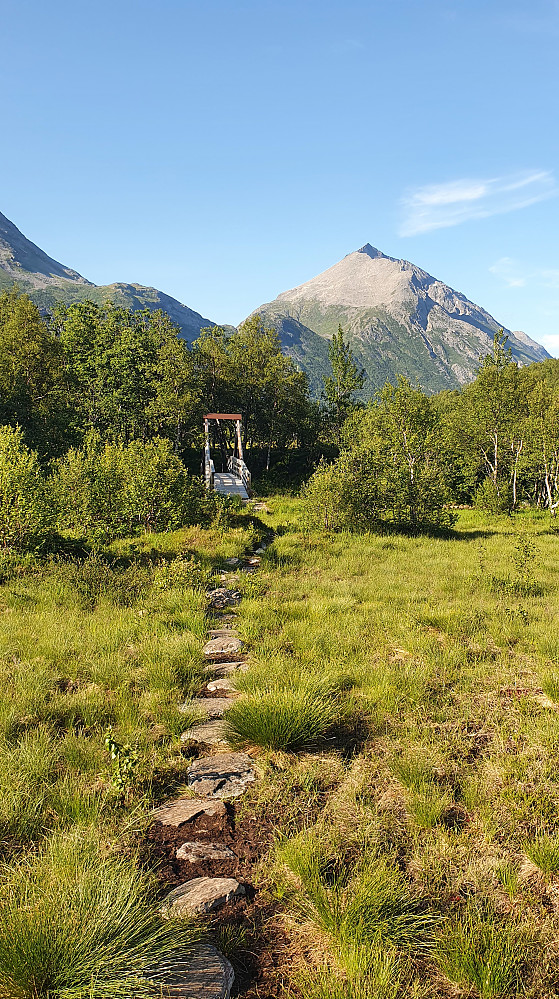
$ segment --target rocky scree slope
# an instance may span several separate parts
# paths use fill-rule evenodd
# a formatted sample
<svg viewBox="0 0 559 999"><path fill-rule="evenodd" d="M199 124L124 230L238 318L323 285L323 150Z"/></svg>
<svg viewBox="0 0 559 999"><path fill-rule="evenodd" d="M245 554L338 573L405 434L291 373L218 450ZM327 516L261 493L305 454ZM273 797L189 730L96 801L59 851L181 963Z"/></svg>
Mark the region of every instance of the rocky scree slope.
<svg viewBox="0 0 559 999"><path fill-rule="evenodd" d="M107 302L133 309L164 310L180 329L184 338L190 342L198 337L201 329L216 324L155 288L137 284L117 283L105 286L98 286L89 281L76 271L59 263L24 236L10 220L0 213L0 291L11 287L16 283L20 290L26 292L41 309L49 312L58 303L70 304L88 299L100 304Z"/></svg>
<svg viewBox="0 0 559 999"><path fill-rule="evenodd" d="M348 336L353 352L369 376L363 396L369 397L388 380L394 381L397 374L402 374L428 391L455 388L473 379L481 356L491 351L494 333L503 327L486 311L412 263L390 257L367 243L315 278L278 296L275 300L255 310L267 324L278 330L284 350L308 373L314 395L319 394L322 378L329 373L328 342L340 324ZM551 356L525 333L506 331L514 359L522 366Z"/></svg>

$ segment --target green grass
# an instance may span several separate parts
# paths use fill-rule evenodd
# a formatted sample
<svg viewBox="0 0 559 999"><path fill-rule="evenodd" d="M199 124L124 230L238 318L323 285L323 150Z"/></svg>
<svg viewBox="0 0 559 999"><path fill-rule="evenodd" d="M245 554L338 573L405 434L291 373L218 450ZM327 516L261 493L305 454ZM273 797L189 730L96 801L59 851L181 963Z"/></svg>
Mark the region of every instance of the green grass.
<svg viewBox="0 0 559 999"><path fill-rule="evenodd" d="M523 970L530 956L534 957L525 930L513 921L498 920L488 912L470 905L462 917L450 925L446 925L440 939L438 958L441 969L448 978L462 988L474 988L481 999L496 999L507 996L514 996L524 991Z"/></svg>
<svg viewBox="0 0 559 999"><path fill-rule="evenodd" d="M319 745L340 716L340 706L332 699L317 692L316 688L305 686L292 688L277 685L254 694L246 695L233 703L226 716L228 739L233 746L242 747L253 745L272 750L292 751Z"/></svg>
<svg viewBox="0 0 559 999"><path fill-rule="evenodd" d="M555 836L545 835L535 837L533 840L525 845L525 852L527 856L540 870L545 875L555 874L559 872L559 837Z"/></svg>
<svg viewBox="0 0 559 999"><path fill-rule="evenodd" d="M278 849L278 861L288 872L287 881L279 881L280 892L291 909L301 918L311 921L317 928L330 936L337 952L347 967L351 968L379 944L396 946L405 950L428 951L433 943L433 932L437 922L436 915L428 911L424 900L414 892L406 878L393 862L383 857L368 857L354 868L348 863L341 863L329 853L327 841L306 832L280 845Z"/></svg>
<svg viewBox="0 0 559 999"><path fill-rule="evenodd" d="M153 882L137 870L133 862L122 857L103 855L102 846L94 834L79 829L75 834L54 838L36 854L3 869L0 891L0 995L22 999L82 999L85 995L97 999L128 998L158 994L158 988L149 978L159 963L183 954L194 938L192 929L183 923L163 921L159 914Z"/></svg>
<svg viewBox="0 0 559 999"><path fill-rule="evenodd" d="M527 511L509 518L462 510L454 535L447 538L362 535L320 536L301 529L299 500L283 496L268 498L269 514L260 517L276 534L257 575L240 578L244 596L235 622L249 652L250 671L237 679L244 696L229 710L235 744L254 747L260 778L236 805L238 818L275 829L281 845L270 861L264 844L253 882L274 892L288 944L283 987L310 999L436 995L555 997L559 978L554 901L559 821L559 714L540 691L556 702L559 653L559 536L541 513ZM58 567L33 566L0 586L0 852L11 867L79 827L97 825L110 849L123 826L140 830L149 806L181 792L190 760L178 738L187 721L175 707L200 691L205 679L201 649L209 625L198 571L208 574L255 539L249 514L224 532L196 528L112 545L117 573L131 559L139 574L89 587ZM102 737L110 724L119 743L131 745L138 753L138 773L126 796L118 795ZM514 558L529 536L537 556L519 572ZM176 558L187 561L149 586L156 566ZM493 582L523 575L531 584L497 588ZM544 876L528 878L525 856ZM250 949L263 945L250 927ZM465 821L448 820L454 808Z"/></svg>

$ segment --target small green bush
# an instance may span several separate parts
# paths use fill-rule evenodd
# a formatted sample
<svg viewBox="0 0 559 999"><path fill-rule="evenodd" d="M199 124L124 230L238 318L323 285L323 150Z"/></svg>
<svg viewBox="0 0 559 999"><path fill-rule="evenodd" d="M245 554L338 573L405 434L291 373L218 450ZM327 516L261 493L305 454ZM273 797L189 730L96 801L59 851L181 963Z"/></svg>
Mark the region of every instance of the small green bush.
<svg viewBox="0 0 559 999"><path fill-rule="evenodd" d="M154 971L160 963L182 956L194 936L187 923L160 919L152 880L138 871L130 859L104 855L94 835L77 829L72 835L57 836L36 854L3 869L0 890L0 994L8 999L134 999L140 996L159 995L164 982L153 982Z"/></svg>
<svg viewBox="0 0 559 999"><path fill-rule="evenodd" d="M232 744L238 746L257 745L268 749L292 751L319 744L339 716L339 708L333 700L319 694L313 688L303 687L289 689L279 686L248 695L236 701L227 712L228 737Z"/></svg>
<svg viewBox="0 0 559 999"><path fill-rule="evenodd" d="M112 565L99 552L94 552L85 559L57 563L55 571L56 575L61 582L69 586L78 593L87 607L94 608L102 598L106 598L118 606L132 606L148 589L151 584L150 570L136 563L123 567Z"/></svg>
<svg viewBox="0 0 559 999"><path fill-rule="evenodd" d="M157 590L166 591L176 588L189 588L197 590L203 590L211 586L214 580L214 575L211 570L203 566L193 557L180 556L157 567L154 573L154 586Z"/></svg>
<svg viewBox="0 0 559 999"><path fill-rule="evenodd" d="M475 507L493 514L497 514L510 513L513 507L513 497L512 490L508 482L504 482L500 481L496 483L491 478L487 477L481 483L475 492L474 503Z"/></svg>
<svg viewBox="0 0 559 999"><path fill-rule="evenodd" d="M56 517L54 503L42 475L36 454L25 447L21 429L5 426L0 428L0 548L22 552L39 549L54 526Z"/></svg>

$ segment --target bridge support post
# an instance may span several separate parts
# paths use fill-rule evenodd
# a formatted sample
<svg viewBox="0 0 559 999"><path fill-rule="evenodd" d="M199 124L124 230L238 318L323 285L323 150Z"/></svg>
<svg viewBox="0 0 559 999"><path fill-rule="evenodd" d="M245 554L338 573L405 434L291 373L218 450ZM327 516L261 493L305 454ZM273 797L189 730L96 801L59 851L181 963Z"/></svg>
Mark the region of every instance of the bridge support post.
<svg viewBox="0 0 559 999"><path fill-rule="evenodd" d="M241 430L241 420L236 420L236 428L238 451L238 456L241 461L244 460L243 456L243 452Z"/></svg>

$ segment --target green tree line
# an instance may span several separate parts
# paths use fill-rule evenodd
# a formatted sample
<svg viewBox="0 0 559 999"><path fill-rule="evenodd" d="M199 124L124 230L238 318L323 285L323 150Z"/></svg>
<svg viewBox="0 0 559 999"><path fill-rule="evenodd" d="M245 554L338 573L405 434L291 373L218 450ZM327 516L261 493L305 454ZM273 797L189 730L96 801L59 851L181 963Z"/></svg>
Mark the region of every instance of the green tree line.
<svg viewBox="0 0 559 999"><path fill-rule="evenodd" d="M306 377L282 351L279 336L254 315L236 330L206 328L190 348L166 314L85 302L58 309L44 317L27 296L14 289L0 294L0 423L17 434L5 440L3 464L19 461L19 476L38 482L33 501L39 511L40 477L47 476L65 526L95 531L95 521L104 523L109 534L174 525L186 517L201 516L199 485L181 478L185 470L179 459L202 444L202 417L205 411L239 411L243 417L244 445L252 462L293 488L297 478L309 479L305 489L310 520L329 527L370 528L378 524L450 526L453 505L475 503L494 512L511 512L523 503L546 509L554 516L559 506L559 361L550 360L521 369L513 362L504 335L496 336L492 351L481 360L476 380L461 389L429 396L403 378L385 386L366 407L355 399L365 382L341 327L330 343L331 375L325 379L322 401L311 401ZM215 445L225 454L231 444L222 425L216 428ZM38 523L50 520L37 512ZM7 484L3 494L13 497Z"/></svg>

